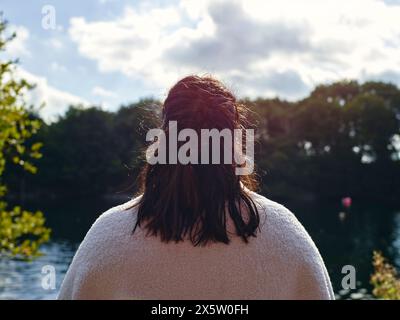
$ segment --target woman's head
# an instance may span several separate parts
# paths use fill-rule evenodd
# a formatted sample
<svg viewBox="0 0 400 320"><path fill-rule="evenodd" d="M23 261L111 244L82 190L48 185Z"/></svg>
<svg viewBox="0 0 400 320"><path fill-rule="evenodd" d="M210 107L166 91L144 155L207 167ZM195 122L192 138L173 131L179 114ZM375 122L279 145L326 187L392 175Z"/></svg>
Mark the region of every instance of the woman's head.
<svg viewBox="0 0 400 320"><path fill-rule="evenodd" d="M256 206L243 188L243 185L250 189L255 187L254 179L250 176L236 175L236 169L242 165L237 163L235 155L238 143L234 137L233 130L244 129L244 108L229 90L213 77L188 76L179 81L171 88L163 105L161 129L165 132L167 163L146 164L141 176L141 191L143 195L138 205L137 226L143 226L149 234L161 237L163 241L180 241L188 237L196 246L212 242L229 243L229 237L226 228L226 222L229 215L235 226L237 235L246 241L250 236L254 236L259 223L259 218ZM196 161L183 164L179 161L170 163L171 151L175 152L169 143L171 123L174 123L178 133L185 129L189 129L196 133L200 140L196 144ZM230 138L223 137L215 145L209 136L202 136L204 130L232 133ZM187 141L177 141L178 150ZM219 155L219 162L212 161L215 154ZM226 139L231 139L229 144ZM229 157L232 161L226 161Z"/></svg>
<svg viewBox="0 0 400 320"><path fill-rule="evenodd" d="M177 121L179 128L191 128L196 130L217 128L221 130L225 128L233 130L239 126L238 104L234 96L218 81L210 77L188 76L179 81L171 88L163 105L163 127L170 121Z"/></svg>

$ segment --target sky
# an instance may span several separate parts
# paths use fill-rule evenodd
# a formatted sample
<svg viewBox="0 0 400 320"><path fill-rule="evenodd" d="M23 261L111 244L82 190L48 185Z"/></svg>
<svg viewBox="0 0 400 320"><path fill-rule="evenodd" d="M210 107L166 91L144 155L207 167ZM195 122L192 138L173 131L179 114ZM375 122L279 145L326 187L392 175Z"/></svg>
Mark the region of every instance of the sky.
<svg viewBox="0 0 400 320"><path fill-rule="evenodd" d="M400 0L276 0L174 0L170 1L152 0L126 0L44 1L0 0L0 8L12 31L16 31L18 36L0 58L19 57L18 75L36 84L36 88L29 97L33 104L46 103L40 112L44 119L51 121L62 115L70 104L97 105L106 110L115 110L120 106L148 96L163 100L170 87L179 79L189 74L211 74L222 80L238 97L278 97L290 100L302 99L317 85L345 79L387 81L400 86Z"/></svg>

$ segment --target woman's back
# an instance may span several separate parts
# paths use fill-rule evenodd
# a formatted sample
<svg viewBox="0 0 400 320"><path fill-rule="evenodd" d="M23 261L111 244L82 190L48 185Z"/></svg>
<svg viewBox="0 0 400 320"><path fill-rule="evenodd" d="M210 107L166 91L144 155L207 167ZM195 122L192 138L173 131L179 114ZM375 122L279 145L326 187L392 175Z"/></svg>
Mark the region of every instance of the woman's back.
<svg viewBox="0 0 400 320"><path fill-rule="evenodd" d="M254 133L246 128L246 109L222 83L210 77L188 76L177 82L171 89L162 106L162 126L145 135L158 138L146 151L146 163L140 176L138 187L142 195L124 205L111 209L99 218L88 233L78 251L66 276L60 295L64 299L286 299L333 299L332 290L324 264L316 247L302 226L287 209L253 192L257 186L253 171Z"/></svg>
<svg viewBox="0 0 400 320"><path fill-rule="evenodd" d="M146 236L146 230L139 228L132 234L136 222L137 206L131 207L139 198L109 210L98 218L83 241L72 263L61 288L59 299L334 299L328 274L318 251L310 237L291 212L284 207L253 192L247 191L256 204L260 215L260 222L256 237L251 237L246 244L241 237L235 235L233 223L228 219L227 229L232 231L229 244L218 242L209 243L205 246L194 246L190 240L179 242L162 242L157 236Z"/></svg>

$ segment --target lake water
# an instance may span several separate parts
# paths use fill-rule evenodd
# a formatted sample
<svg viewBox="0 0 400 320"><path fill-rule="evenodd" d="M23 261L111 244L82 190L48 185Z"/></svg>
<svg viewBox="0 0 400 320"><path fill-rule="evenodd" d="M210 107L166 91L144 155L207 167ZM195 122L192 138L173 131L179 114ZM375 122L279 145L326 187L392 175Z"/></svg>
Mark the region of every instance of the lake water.
<svg viewBox="0 0 400 320"><path fill-rule="evenodd" d="M400 268L400 210L395 209L377 204L367 205L355 205L346 214L345 218L340 219L339 212L343 211L340 205L292 204L286 204L304 225L316 243L327 266L337 297L346 298L359 298L363 296L368 298L371 291L369 283L369 278L372 271L372 250L381 250L391 262ZM41 208L47 217L48 224L53 230L52 241L42 247L44 255L30 262L5 259L0 260L0 299L55 299L63 278L76 249L91 224L99 214L116 203L100 201L99 200L71 203L60 203L46 206ZM346 291L341 288L342 270L343 265L352 265L356 268L357 282L357 289L353 291ZM42 288L42 268L49 265L54 266L56 273L56 288L47 290Z"/></svg>

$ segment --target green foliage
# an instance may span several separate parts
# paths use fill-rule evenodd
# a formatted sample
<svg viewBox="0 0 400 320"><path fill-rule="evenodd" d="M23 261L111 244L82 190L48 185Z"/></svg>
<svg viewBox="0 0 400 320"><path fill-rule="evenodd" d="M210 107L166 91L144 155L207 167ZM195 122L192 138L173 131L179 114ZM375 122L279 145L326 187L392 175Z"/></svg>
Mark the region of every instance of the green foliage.
<svg viewBox="0 0 400 320"><path fill-rule="evenodd" d="M377 160L388 160L390 156L390 150L386 147L390 142L390 138L396 133L398 129L396 116L394 112L385 102L384 98L371 93L365 93L359 95L351 101L347 107L347 113L348 119L353 135L353 140L363 153Z"/></svg>
<svg viewBox="0 0 400 320"><path fill-rule="evenodd" d="M396 300L400 300L400 280L397 273L396 269L391 265L387 263L385 259L380 252L374 252L373 256L373 260L374 272L371 277L371 283L374 287L373 292L374 296L380 299Z"/></svg>
<svg viewBox="0 0 400 320"><path fill-rule="evenodd" d="M275 198L315 198L336 200L348 194L354 198L378 199L384 201L396 201L400 187L400 166L399 155L392 138L400 133L400 90L395 86L379 82L358 83L354 81L343 81L334 84L317 87L307 98L297 102L292 102L276 99L243 100L250 110L249 115L256 131L256 168L261 179L263 193ZM37 136L38 141L43 141L42 152L44 156L37 164L38 174L27 177L22 170L7 170L7 180L15 193L22 181L26 186L36 191L30 195L36 197L43 195L57 197L95 196L135 191L135 178L143 162L143 154L145 147L145 135L148 129L159 125L160 103L150 99L119 108L117 112L107 112L97 108L70 107L69 111L57 121L48 125L43 124Z"/></svg>
<svg viewBox="0 0 400 320"><path fill-rule="evenodd" d="M398 201L398 190L400 190L400 177L399 146L393 143L393 137L400 134L400 91L396 86L379 82L369 82L360 85L355 81L342 81L328 85L319 86L305 99L292 103L275 99L260 99L247 102L255 113L254 119L258 122L256 127L259 139L256 150L256 164L263 183L263 191L270 196L280 198L296 197L300 199L310 198L329 199L335 200L347 194L355 198L379 199L383 201Z"/></svg>
<svg viewBox="0 0 400 320"><path fill-rule="evenodd" d="M50 231L44 225L44 219L41 212L31 213L18 207L8 210L6 203L3 199L6 193L7 189L2 179L8 162L10 162L26 171L35 174L37 169L32 161L41 157L41 143L27 144L28 140L34 136L40 128L40 121L31 117L23 95L34 87L23 79L15 79L16 62L10 61L0 61L0 254L7 254L30 257L38 254L40 245L48 240ZM0 51L4 51L7 43L14 38L15 34L8 37L5 35L6 29L6 23L0 19Z"/></svg>
<svg viewBox="0 0 400 320"><path fill-rule="evenodd" d="M120 108L119 112L113 113L94 108L70 107L66 114L56 122L48 125L44 124L36 138L43 142L42 152L44 157L36 164L39 172L35 175L26 176L23 170L16 170L8 171L7 180L13 191L17 190L22 180L28 189L35 189L27 196L38 197L42 196L51 197L72 197L76 199L80 197L93 197L120 192L135 192L132 182L144 160L145 138L148 129L158 126L159 122L158 110L160 110L158 103L150 99L146 99L134 104Z"/></svg>
<svg viewBox="0 0 400 320"><path fill-rule="evenodd" d="M45 221L42 212L38 211L34 213L29 212L18 207L14 207L11 211L7 211L3 203L0 203L0 254L4 254L22 257L34 257L38 255L40 245L48 241L50 236L50 230L45 225Z"/></svg>

